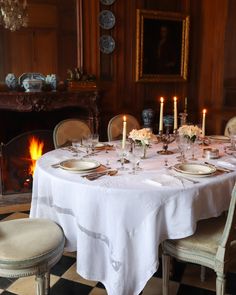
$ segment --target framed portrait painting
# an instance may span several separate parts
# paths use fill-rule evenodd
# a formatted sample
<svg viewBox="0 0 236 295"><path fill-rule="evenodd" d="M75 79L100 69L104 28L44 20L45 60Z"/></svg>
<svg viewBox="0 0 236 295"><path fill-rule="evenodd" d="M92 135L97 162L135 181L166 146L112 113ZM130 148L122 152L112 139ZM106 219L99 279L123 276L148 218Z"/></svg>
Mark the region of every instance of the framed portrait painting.
<svg viewBox="0 0 236 295"><path fill-rule="evenodd" d="M188 69L189 34L189 16L183 14L159 11L147 10L143 10L137 9L137 16L136 47L136 81L143 82L162 82L183 81L187 81Z"/></svg>

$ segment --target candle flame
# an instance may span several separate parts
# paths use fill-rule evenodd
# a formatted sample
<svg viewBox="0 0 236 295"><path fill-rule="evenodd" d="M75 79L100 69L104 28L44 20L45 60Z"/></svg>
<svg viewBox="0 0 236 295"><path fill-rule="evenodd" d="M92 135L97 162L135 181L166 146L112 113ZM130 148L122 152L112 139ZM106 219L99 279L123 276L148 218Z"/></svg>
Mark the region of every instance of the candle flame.
<svg viewBox="0 0 236 295"><path fill-rule="evenodd" d="M177 97L175 95L173 98L174 101L177 101Z"/></svg>
<svg viewBox="0 0 236 295"><path fill-rule="evenodd" d="M126 116L124 114L123 118L123 121L126 122Z"/></svg>
<svg viewBox="0 0 236 295"><path fill-rule="evenodd" d="M36 163L36 161L42 154L44 143L39 141L38 139L33 136L30 138L29 145L29 151L31 159L31 164L29 168L29 172L32 176L33 174L35 169Z"/></svg>
<svg viewBox="0 0 236 295"><path fill-rule="evenodd" d="M160 97L160 102L163 103L164 102L164 98L162 97Z"/></svg>
<svg viewBox="0 0 236 295"><path fill-rule="evenodd" d="M203 109L203 114L206 114L207 110L205 109Z"/></svg>

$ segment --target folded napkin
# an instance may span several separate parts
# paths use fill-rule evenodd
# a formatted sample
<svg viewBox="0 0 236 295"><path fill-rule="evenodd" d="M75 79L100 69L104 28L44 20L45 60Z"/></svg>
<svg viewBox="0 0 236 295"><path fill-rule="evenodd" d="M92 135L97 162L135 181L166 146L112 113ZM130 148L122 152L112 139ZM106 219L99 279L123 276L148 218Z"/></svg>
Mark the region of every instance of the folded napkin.
<svg viewBox="0 0 236 295"><path fill-rule="evenodd" d="M217 160L217 165L225 168L232 169L236 169L236 165L227 161L219 160L218 162Z"/></svg>
<svg viewBox="0 0 236 295"><path fill-rule="evenodd" d="M182 185L182 184L181 180L177 178L170 175L164 174L160 175L159 175L152 178L143 180L144 183L154 185L160 187L164 186L169 187L177 186Z"/></svg>

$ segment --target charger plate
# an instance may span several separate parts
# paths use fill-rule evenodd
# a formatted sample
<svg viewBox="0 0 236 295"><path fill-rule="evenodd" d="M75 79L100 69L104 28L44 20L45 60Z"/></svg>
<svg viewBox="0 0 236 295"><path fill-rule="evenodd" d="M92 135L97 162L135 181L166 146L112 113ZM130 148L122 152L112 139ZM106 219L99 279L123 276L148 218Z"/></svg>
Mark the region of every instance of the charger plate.
<svg viewBox="0 0 236 295"><path fill-rule="evenodd" d="M178 172L184 174L195 176L208 176L213 174L216 172L216 168L214 166L205 164L193 163L186 163L182 164L177 164L173 166L173 169Z"/></svg>
<svg viewBox="0 0 236 295"><path fill-rule="evenodd" d="M71 172L82 173L94 170L98 168L101 164L98 162L94 160L86 159L88 160L74 159L70 159L60 162L59 167L63 169Z"/></svg>

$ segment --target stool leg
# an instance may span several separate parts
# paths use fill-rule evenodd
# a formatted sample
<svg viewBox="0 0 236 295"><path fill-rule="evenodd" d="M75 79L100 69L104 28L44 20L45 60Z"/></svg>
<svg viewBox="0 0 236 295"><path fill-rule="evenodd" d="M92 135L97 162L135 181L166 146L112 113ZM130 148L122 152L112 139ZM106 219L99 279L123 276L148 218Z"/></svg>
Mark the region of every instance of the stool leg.
<svg viewBox="0 0 236 295"><path fill-rule="evenodd" d="M224 295L225 293L225 275L222 273L217 272L216 285L216 295Z"/></svg>
<svg viewBox="0 0 236 295"><path fill-rule="evenodd" d="M39 295L45 295L45 273L41 274L36 275L36 279L35 277L36 283L36 294Z"/></svg>
<svg viewBox="0 0 236 295"><path fill-rule="evenodd" d="M162 276L162 294L164 295L168 295L169 287L169 280L170 264L170 256L163 253L162 256L162 271L163 269Z"/></svg>
<svg viewBox="0 0 236 295"><path fill-rule="evenodd" d="M46 272L45 277L45 295L49 295L50 293L50 272L48 272L50 271Z"/></svg>

